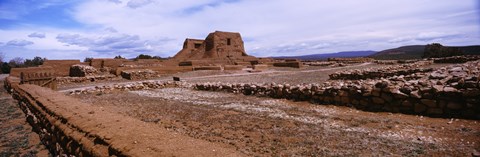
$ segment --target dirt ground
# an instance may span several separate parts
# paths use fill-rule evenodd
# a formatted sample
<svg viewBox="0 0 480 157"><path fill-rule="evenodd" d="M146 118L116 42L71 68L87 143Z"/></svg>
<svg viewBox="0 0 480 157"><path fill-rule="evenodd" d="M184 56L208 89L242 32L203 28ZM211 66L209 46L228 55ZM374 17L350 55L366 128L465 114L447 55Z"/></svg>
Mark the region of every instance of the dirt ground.
<svg viewBox="0 0 480 157"><path fill-rule="evenodd" d="M21 110L16 103L17 103L7 92L3 87L3 80L6 75L2 75L4 76L0 76L0 86L1 84L0 93L0 157L19 156L24 156L28 157L35 156L49 156L48 150L42 144L37 134L33 132L31 127L26 121L24 113Z"/></svg>
<svg viewBox="0 0 480 157"><path fill-rule="evenodd" d="M345 107L312 104L308 102L294 102L287 100L255 97L229 93L198 91L181 88L167 88L163 89L123 92L99 95L78 95L74 96L81 101L102 107L108 111L139 119L145 122L152 123L176 132L190 136L198 139L232 145L239 151L249 156L375 156L468 156L476 149L480 148L480 125L474 120L430 118L418 116L398 114L365 112Z"/></svg>

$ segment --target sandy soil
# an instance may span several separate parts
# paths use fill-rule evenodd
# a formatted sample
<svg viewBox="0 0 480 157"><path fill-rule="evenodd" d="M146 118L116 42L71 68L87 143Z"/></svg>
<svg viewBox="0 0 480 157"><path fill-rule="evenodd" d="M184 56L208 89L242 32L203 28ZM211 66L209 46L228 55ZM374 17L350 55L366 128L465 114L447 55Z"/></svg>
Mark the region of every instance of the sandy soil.
<svg viewBox="0 0 480 157"><path fill-rule="evenodd" d="M250 156L362 156L366 155L383 156L467 156L476 149L480 148L480 126L477 121L472 120L432 118L399 114L364 112L349 108L324 105L315 105L308 102L293 102L288 100L264 98L226 93L198 91L180 88L167 88L163 89L125 92L99 95L74 95L81 101L102 107L111 112L115 112L166 128L170 130L196 138L219 143L232 145L239 151Z"/></svg>
<svg viewBox="0 0 480 157"><path fill-rule="evenodd" d="M3 83L4 75L0 77L0 140L0 157L17 156L48 156L48 150L45 149L44 145L42 145L39 138L37 134L33 132L31 126L26 122L25 115L17 105L17 101L14 100L6 91L3 87Z"/></svg>

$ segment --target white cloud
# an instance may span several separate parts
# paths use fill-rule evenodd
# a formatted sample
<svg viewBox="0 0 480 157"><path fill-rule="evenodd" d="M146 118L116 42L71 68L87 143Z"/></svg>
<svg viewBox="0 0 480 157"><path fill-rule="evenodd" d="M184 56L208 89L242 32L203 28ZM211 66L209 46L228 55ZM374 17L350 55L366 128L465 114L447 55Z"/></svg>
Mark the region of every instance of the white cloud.
<svg viewBox="0 0 480 157"><path fill-rule="evenodd" d="M31 41L20 39L16 40L12 40L7 42L6 45L9 46L14 46L21 47L34 44L32 41Z"/></svg>
<svg viewBox="0 0 480 157"><path fill-rule="evenodd" d="M261 1L247 0L194 0L172 1L148 0L88 0L71 9L71 14L77 22L84 24L85 29L33 28L18 30L0 30L0 42L6 42L19 38L10 38L25 36L32 32L44 32L51 35L47 36L43 39L35 38L29 38L34 44L27 47L36 50L60 50L77 57L82 53L72 53L75 50L83 52L84 56L106 56L113 57L116 53L128 56L134 56L144 52L165 57L172 56L181 49L184 38L204 38L211 32L216 30L240 32L245 40L245 45L248 53L260 56L285 55L294 55L359 50L381 50L411 44L427 44L431 42L439 42L445 45L471 45L480 43L479 13L476 0L465 0L460 3L455 1L415 0L396 1L392 0L346 0L342 1L310 0L295 1L287 0L265 0ZM52 53L52 56L59 56L59 53ZM45 55L51 55L48 51Z"/></svg>

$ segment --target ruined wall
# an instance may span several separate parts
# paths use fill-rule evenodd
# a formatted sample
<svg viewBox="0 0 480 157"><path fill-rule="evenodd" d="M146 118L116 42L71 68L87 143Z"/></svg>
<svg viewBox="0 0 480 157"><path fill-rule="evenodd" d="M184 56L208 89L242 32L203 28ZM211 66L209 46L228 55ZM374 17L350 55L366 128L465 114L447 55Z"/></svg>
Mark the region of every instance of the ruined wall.
<svg viewBox="0 0 480 157"><path fill-rule="evenodd" d="M81 63L80 60L45 60L42 66L53 67L58 76L69 76L70 72L70 66Z"/></svg>
<svg viewBox="0 0 480 157"><path fill-rule="evenodd" d="M450 57L436 58L434 60L434 63L464 63L470 61L480 60L480 56L454 56Z"/></svg>
<svg viewBox="0 0 480 157"><path fill-rule="evenodd" d="M152 70L148 69L144 69L140 70L126 70L121 72L122 79L123 78L130 80L139 80L153 78L161 76L156 72Z"/></svg>
<svg viewBox="0 0 480 157"><path fill-rule="evenodd" d="M253 95L296 100L307 101L323 104L334 104L353 107L359 109L370 111L382 111L430 116L435 117L480 119L480 62L476 61L460 65L454 65L438 69L419 78L408 79L404 77L396 76L390 77L380 80L361 80L333 81L320 84L297 85L281 84L240 84L218 83L206 83L194 85L196 89L214 91L223 91L235 93L242 93L246 95Z"/></svg>
<svg viewBox="0 0 480 157"><path fill-rule="evenodd" d="M286 67L299 68L303 67L303 64L301 62L295 61L291 61L293 62L275 62L274 61L273 66L278 67Z"/></svg>
<svg viewBox="0 0 480 157"><path fill-rule="evenodd" d="M50 72L54 69L52 67L48 66L45 66L41 67L36 67L20 68L12 68L9 75L10 76L18 77L19 79L21 72L23 72L27 73L34 72Z"/></svg>
<svg viewBox="0 0 480 157"><path fill-rule="evenodd" d="M13 97L18 100L19 106L26 115L27 122L31 125L34 131L39 134L40 138L54 156L68 156L72 155L81 157L84 156L212 156L242 156L234 151L232 148L180 135L175 135L154 124L148 124L136 119L105 111L102 108L79 102L79 101L52 90L33 85L19 85L11 79L7 77L5 85L11 92ZM216 153L211 153L214 148ZM195 146L190 145L196 142Z"/></svg>
<svg viewBox="0 0 480 157"><path fill-rule="evenodd" d="M210 64L219 64L223 65L227 64L232 65L236 62L244 62L257 61L258 59L252 56L248 56L245 51L243 41L239 33L231 32L227 32L215 31L207 36L205 40L193 39L186 39L184 43L183 49L178 52L172 59L180 62L185 61L192 61L194 66L196 61L198 65L207 65L198 61L204 60Z"/></svg>
<svg viewBox="0 0 480 157"><path fill-rule="evenodd" d="M128 60L124 59L120 59L102 58L95 58L91 60L89 65L95 67L93 68L101 69L99 68L112 67L110 68L118 67L126 62L130 62Z"/></svg>
<svg viewBox="0 0 480 157"><path fill-rule="evenodd" d="M328 61L332 61L346 63L360 63L371 62L375 60L372 58L356 57L358 58L328 58Z"/></svg>
<svg viewBox="0 0 480 157"><path fill-rule="evenodd" d="M398 65L394 66L383 67L377 68L370 68L358 70L348 70L334 73L329 75L329 78L333 80L343 79L344 80L348 80L371 79L376 79L389 77L394 76L398 76L402 75L405 77L411 77L418 78L422 77L422 75L418 76L409 76L410 74L421 73L429 72L433 70L432 68L418 68L425 65L431 64L431 62L418 62L418 63Z"/></svg>

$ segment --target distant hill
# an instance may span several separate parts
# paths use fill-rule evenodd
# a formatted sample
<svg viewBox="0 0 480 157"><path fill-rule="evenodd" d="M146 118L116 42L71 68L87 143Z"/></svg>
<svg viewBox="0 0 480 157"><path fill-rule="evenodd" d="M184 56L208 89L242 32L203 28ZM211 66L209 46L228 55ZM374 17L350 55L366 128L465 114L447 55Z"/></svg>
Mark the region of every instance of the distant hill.
<svg viewBox="0 0 480 157"><path fill-rule="evenodd" d="M392 49L387 49L371 55L370 57L380 60L393 60L414 59L421 59L424 53L425 47L425 45L412 45L410 46L404 46ZM450 47L454 47L458 48L466 55L480 55L480 45L477 45L473 46L447 46Z"/></svg>
<svg viewBox="0 0 480 157"><path fill-rule="evenodd" d="M393 60L412 59L418 59L422 57L425 47L425 45L413 45L409 46L404 46L396 48L384 50L369 56L378 60L386 60L390 59Z"/></svg>
<svg viewBox="0 0 480 157"><path fill-rule="evenodd" d="M369 56L376 53L376 51L346 51L342 52L332 53L320 54L316 54L297 56L282 56L272 57L270 58L281 59L292 59L311 60L326 60L327 58L340 57L344 58L353 57L364 57Z"/></svg>

